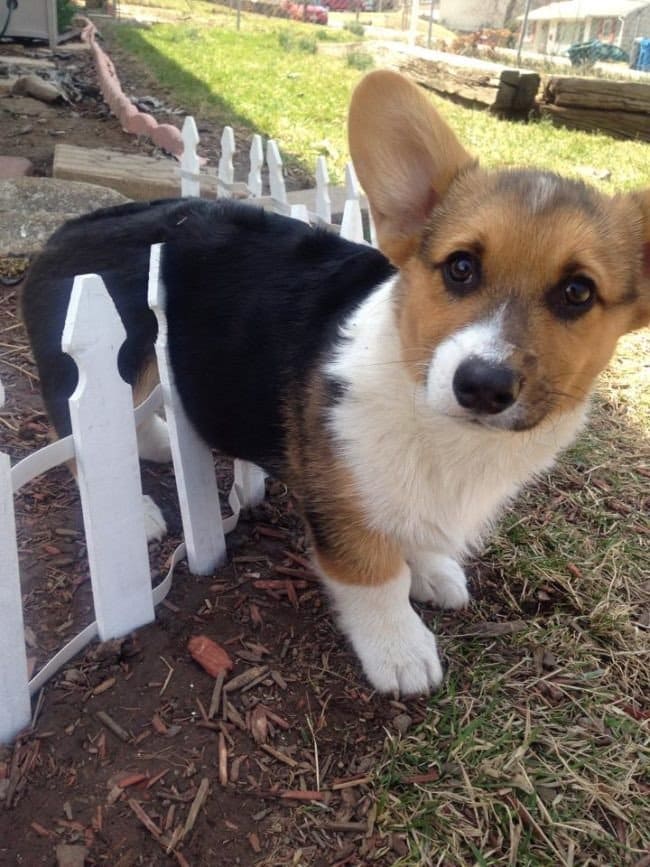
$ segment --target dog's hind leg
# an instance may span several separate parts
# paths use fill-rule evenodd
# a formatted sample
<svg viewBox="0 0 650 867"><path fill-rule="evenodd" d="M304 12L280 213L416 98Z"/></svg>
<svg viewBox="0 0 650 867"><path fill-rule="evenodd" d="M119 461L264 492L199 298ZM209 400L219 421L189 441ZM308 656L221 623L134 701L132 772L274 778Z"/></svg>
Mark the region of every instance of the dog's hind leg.
<svg viewBox="0 0 650 867"><path fill-rule="evenodd" d="M157 414L154 414L137 426L138 455L141 459L161 463L166 463L172 461L167 422ZM151 392L159 382L157 367L153 357L145 365L138 377L133 389L133 398L134 406L139 405Z"/></svg>
<svg viewBox="0 0 650 867"><path fill-rule="evenodd" d="M421 602L430 602L444 609L459 609L465 607L470 600L465 573L461 567L453 558L434 551L420 551L407 558L412 570L410 597Z"/></svg>

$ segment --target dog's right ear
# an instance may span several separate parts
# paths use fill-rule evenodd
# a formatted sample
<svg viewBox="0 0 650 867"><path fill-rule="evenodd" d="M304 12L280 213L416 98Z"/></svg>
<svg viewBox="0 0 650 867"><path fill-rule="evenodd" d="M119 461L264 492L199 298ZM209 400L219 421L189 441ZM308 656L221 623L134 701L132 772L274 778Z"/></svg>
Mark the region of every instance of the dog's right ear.
<svg viewBox="0 0 650 867"><path fill-rule="evenodd" d="M420 89L404 76L390 70L377 70L364 77L354 91L349 111L348 128L350 154L360 181L368 197L381 249L396 265L401 266L416 249L420 234L432 208L444 195L450 183L460 170L475 162Z"/></svg>

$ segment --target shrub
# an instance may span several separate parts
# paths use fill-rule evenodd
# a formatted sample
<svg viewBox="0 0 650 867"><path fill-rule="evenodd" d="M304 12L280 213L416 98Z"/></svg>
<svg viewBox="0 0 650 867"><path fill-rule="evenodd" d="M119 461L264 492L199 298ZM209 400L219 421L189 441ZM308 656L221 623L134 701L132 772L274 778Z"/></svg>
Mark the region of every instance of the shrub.
<svg viewBox="0 0 650 867"><path fill-rule="evenodd" d="M374 66L374 57L366 51L360 50L349 51L347 55L347 65L358 70L363 71L370 69Z"/></svg>

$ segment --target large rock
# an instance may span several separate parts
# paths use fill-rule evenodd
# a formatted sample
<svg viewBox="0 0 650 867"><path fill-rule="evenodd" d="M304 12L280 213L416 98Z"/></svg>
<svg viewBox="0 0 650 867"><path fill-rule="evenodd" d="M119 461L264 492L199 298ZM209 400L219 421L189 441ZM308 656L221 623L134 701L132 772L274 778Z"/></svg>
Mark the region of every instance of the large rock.
<svg viewBox="0 0 650 867"><path fill-rule="evenodd" d="M97 209L127 202L127 198L111 189L90 184L57 179L25 177L11 180L0 181L0 256L13 255L31 255L37 252L56 229L67 220Z"/></svg>

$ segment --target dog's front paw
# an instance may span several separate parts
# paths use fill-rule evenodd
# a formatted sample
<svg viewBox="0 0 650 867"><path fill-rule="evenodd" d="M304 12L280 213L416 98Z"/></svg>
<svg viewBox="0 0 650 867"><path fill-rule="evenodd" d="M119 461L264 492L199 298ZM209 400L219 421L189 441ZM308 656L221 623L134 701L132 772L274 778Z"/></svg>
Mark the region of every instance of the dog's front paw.
<svg viewBox="0 0 650 867"><path fill-rule="evenodd" d="M415 612L411 611L412 616L401 618L401 622L393 624L384 632L363 635L359 633L350 636L368 679L374 688L383 693L398 693L403 696L427 693L439 687L444 676L437 649L435 637Z"/></svg>
<svg viewBox="0 0 650 867"><path fill-rule="evenodd" d="M443 609L460 609L468 604L470 598L465 573L458 563L451 558L440 554L427 552L418 554L411 560L412 576L410 596L414 599L421 602L431 602Z"/></svg>
<svg viewBox="0 0 650 867"><path fill-rule="evenodd" d="M352 645L372 686L380 692L407 695L426 693L440 685L443 675L435 638L411 606L408 595L411 579L410 570L404 562L402 569L393 579L374 585L359 585L340 582L323 573L323 578L337 607L341 626Z"/></svg>
<svg viewBox="0 0 650 867"><path fill-rule="evenodd" d="M158 506L149 495L143 495L143 506L145 530L147 542L161 540L167 533L167 528L165 520Z"/></svg>

